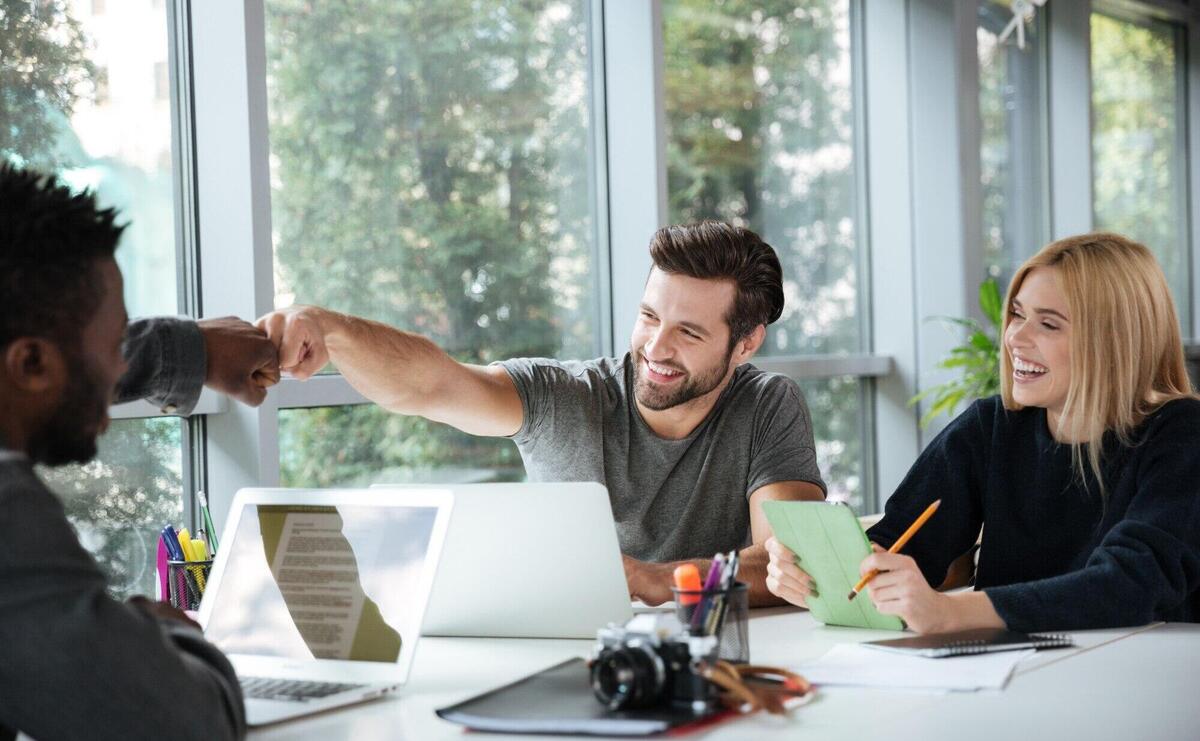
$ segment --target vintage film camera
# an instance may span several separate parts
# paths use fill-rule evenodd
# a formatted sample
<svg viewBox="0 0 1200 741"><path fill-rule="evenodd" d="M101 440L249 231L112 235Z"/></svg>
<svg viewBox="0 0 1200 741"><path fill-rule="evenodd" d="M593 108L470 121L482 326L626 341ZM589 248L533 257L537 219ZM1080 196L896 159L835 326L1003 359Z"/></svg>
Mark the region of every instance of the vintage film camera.
<svg viewBox="0 0 1200 741"><path fill-rule="evenodd" d="M593 691L598 700L613 711L660 706L669 706L702 714L713 708L719 689L699 674L700 663L715 659L718 644L715 636L691 636L673 613L649 613L635 616L623 626L613 624L599 630L589 665Z"/></svg>

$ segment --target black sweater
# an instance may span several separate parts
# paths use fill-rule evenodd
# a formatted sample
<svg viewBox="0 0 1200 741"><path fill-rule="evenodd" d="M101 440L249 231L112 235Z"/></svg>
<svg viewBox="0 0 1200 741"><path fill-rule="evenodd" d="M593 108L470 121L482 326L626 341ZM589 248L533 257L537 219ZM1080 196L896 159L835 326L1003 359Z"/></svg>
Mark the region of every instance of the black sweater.
<svg viewBox="0 0 1200 741"><path fill-rule="evenodd" d="M872 540L888 548L932 500L942 498L942 506L905 548L932 585L941 584L951 561L968 550L984 526L975 587L986 592L1000 616L1012 630L1069 630L1137 625L1159 620L1200 621L1200 401L1185 398L1169 402L1144 421L1134 433L1133 445L1122 447L1111 433L1105 439L1102 463L1105 497L1090 474L1083 484L1072 471L1070 447L1053 441L1043 408L1005 411L998 396L976 402L954 421L925 449L888 503L884 518L868 531Z"/></svg>

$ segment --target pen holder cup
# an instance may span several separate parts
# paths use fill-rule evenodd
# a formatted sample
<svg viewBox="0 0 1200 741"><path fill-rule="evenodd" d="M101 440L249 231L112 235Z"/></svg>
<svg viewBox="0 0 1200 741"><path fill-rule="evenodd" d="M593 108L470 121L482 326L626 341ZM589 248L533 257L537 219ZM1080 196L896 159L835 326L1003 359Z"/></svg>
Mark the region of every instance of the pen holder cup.
<svg viewBox="0 0 1200 741"><path fill-rule="evenodd" d="M685 590L673 587L677 618L694 635L715 635L718 639L717 658L734 663L748 663L750 659L748 627L748 586L743 583L736 583L726 590Z"/></svg>
<svg viewBox="0 0 1200 741"><path fill-rule="evenodd" d="M168 600L174 606L182 610L198 610L213 562L212 560L198 561L182 561L168 560Z"/></svg>

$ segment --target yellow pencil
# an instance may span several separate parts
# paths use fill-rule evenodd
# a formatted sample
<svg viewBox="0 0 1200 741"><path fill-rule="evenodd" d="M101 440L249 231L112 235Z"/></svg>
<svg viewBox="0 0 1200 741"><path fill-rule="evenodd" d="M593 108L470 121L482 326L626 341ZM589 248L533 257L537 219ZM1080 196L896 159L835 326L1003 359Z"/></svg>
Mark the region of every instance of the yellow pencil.
<svg viewBox="0 0 1200 741"><path fill-rule="evenodd" d="M939 499L930 504L926 509L895 542L888 550L889 553L897 553L925 523L939 507L941 500ZM880 571L872 570L861 578L848 595L848 600L853 600Z"/></svg>

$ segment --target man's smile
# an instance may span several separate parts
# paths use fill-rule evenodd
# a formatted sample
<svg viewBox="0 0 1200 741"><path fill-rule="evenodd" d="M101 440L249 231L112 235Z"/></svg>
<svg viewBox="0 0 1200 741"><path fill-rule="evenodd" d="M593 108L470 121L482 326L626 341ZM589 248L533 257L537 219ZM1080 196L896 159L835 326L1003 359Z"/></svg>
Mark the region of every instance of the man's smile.
<svg viewBox="0 0 1200 741"><path fill-rule="evenodd" d="M647 376L656 383L663 384L671 383L679 380L686 376L686 373L680 370L648 360L643 356L642 358L647 370Z"/></svg>

